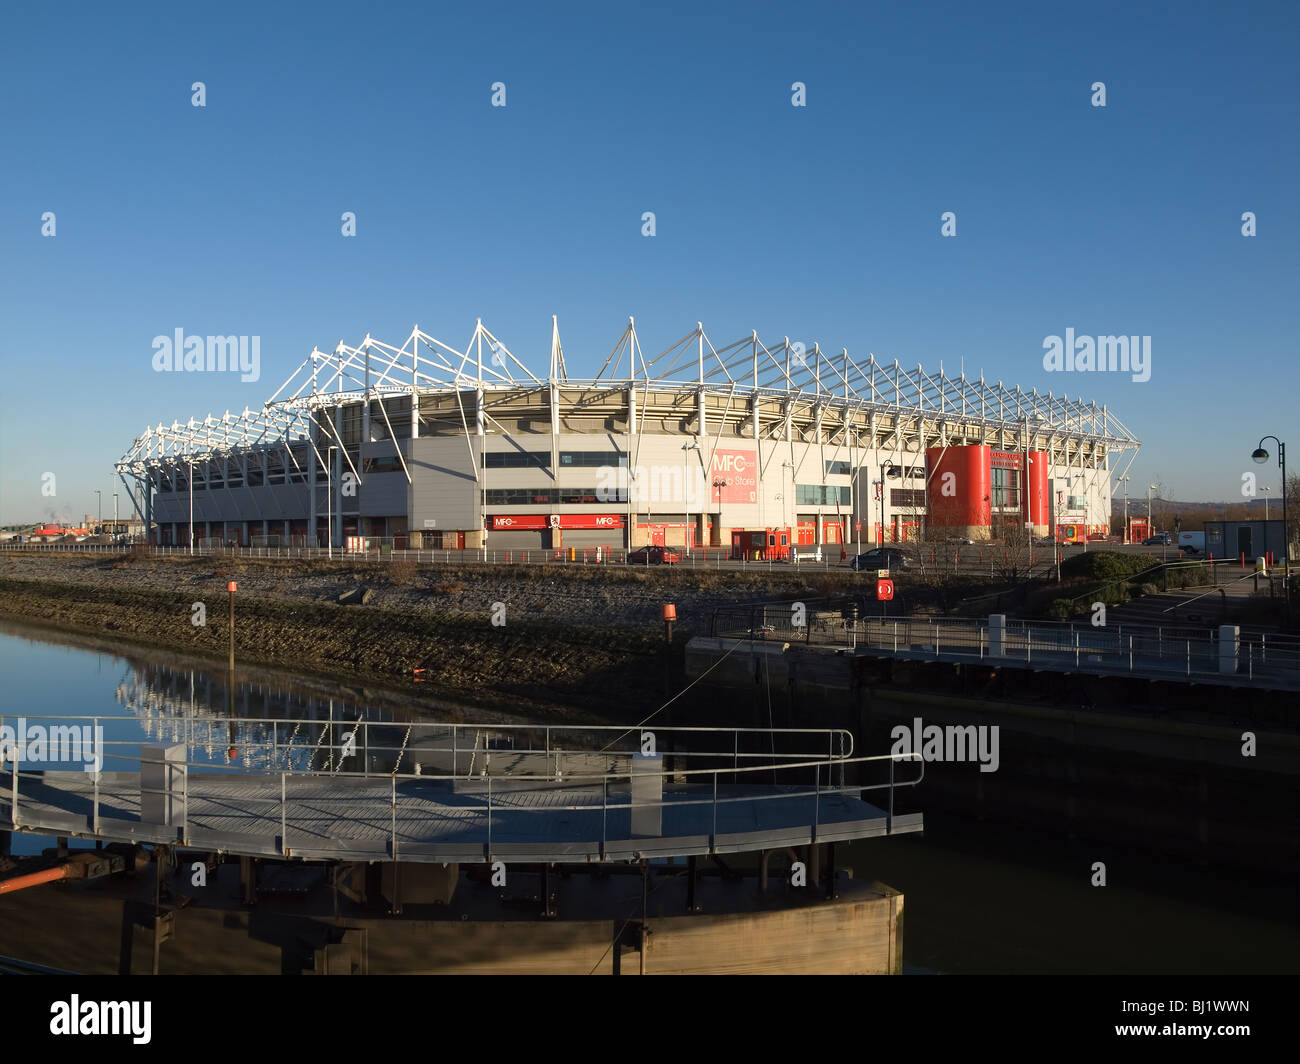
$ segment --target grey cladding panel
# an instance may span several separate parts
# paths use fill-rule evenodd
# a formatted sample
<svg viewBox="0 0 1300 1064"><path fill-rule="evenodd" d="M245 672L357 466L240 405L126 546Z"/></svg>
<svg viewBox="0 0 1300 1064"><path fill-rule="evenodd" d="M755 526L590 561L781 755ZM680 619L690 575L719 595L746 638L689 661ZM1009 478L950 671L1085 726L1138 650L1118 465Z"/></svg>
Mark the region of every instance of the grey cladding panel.
<svg viewBox="0 0 1300 1064"><path fill-rule="evenodd" d="M465 437L423 438L411 442L412 456L409 462L412 476L410 524L411 530L422 530L426 527L455 530L468 530L478 527L478 487ZM426 526L425 521L435 521L436 525Z"/></svg>

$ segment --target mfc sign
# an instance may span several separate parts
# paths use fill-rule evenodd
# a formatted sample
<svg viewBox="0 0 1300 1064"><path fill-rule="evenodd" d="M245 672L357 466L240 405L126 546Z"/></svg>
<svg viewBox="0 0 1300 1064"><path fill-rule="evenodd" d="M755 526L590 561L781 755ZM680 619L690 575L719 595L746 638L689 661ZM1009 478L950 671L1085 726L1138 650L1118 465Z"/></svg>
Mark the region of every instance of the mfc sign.
<svg viewBox="0 0 1300 1064"><path fill-rule="evenodd" d="M714 501L730 503L757 503L757 452L752 450L718 449L713 454L711 473L710 498Z"/></svg>

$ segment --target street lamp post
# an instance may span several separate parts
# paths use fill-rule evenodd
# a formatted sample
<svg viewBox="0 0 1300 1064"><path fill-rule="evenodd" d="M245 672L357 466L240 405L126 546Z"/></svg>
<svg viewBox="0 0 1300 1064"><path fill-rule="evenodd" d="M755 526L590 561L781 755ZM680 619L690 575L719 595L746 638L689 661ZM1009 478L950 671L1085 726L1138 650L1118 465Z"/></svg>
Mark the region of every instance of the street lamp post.
<svg viewBox="0 0 1300 1064"><path fill-rule="evenodd" d="M1154 530L1152 516L1152 500L1151 493L1156 489L1156 485L1148 485L1148 503L1147 526L1147 536L1154 535Z"/></svg>
<svg viewBox="0 0 1300 1064"><path fill-rule="evenodd" d="M713 528L718 531L719 536L723 526L722 517L722 499L721 497L722 489L729 485L728 479L714 479L712 483L717 492L717 509L716 514L712 516Z"/></svg>
<svg viewBox="0 0 1300 1064"><path fill-rule="evenodd" d="M332 445L327 448L327 466L326 470L327 482L327 546L328 558L332 560L333 525L332 520L332 454L336 448Z"/></svg>
<svg viewBox="0 0 1300 1064"><path fill-rule="evenodd" d="M880 466L880 479L878 483L880 502L880 522L879 545L883 546L884 539L885 513L885 492L887 478L895 478L901 475L901 469L899 473L894 472L894 466L889 462L882 462ZM902 540L894 540L897 542Z"/></svg>
<svg viewBox="0 0 1300 1064"><path fill-rule="evenodd" d="M1285 458L1285 444L1275 436L1263 436L1257 448L1252 454L1252 458L1258 465L1268 461L1270 455L1263 447L1264 441L1272 439L1278 446L1278 462L1282 475L1283 537L1283 587L1288 619L1290 615L1289 578L1289 565L1290 545L1287 494L1287 482Z"/></svg>
<svg viewBox="0 0 1300 1064"><path fill-rule="evenodd" d="M785 493L784 473L783 475L783 527L788 529L789 525L786 502L784 497ZM793 487L793 476L794 464L790 462L782 462L782 469L791 469L791 487Z"/></svg>
<svg viewBox="0 0 1300 1064"><path fill-rule="evenodd" d="M683 445L683 480L682 484L685 514L685 544L688 555L693 543L694 537L691 523L689 499L689 469L688 452L692 450L699 450L698 442L693 441Z"/></svg>
<svg viewBox="0 0 1300 1064"><path fill-rule="evenodd" d="M98 498L98 522L99 528L97 528L97 532L102 531L102 491L96 488L95 493Z"/></svg>
<svg viewBox="0 0 1300 1064"><path fill-rule="evenodd" d="M118 492L113 492L114 508L114 536L118 535Z"/></svg>
<svg viewBox="0 0 1300 1064"><path fill-rule="evenodd" d="M1124 509L1123 514L1123 542L1128 545L1131 541L1128 516L1128 499L1127 482L1132 478L1127 474L1118 478L1123 488Z"/></svg>
<svg viewBox="0 0 1300 1064"><path fill-rule="evenodd" d="M193 461L192 456L186 454L186 460L188 467L189 509L189 523L188 527L189 549L189 553L193 556L195 548L194 522L193 507Z"/></svg>
<svg viewBox="0 0 1300 1064"><path fill-rule="evenodd" d="M1268 520L1268 507L1270 488L1266 486L1262 488L1263 496L1264 494L1265 508L1265 524ZM1267 535L1267 531L1265 531L1265 535Z"/></svg>
<svg viewBox="0 0 1300 1064"><path fill-rule="evenodd" d="M880 515L878 543L878 547L883 547L884 541L885 517L885 495L887 470L889 466L888 462L880 463L880 477L877 483L880 503Z"/></svg>

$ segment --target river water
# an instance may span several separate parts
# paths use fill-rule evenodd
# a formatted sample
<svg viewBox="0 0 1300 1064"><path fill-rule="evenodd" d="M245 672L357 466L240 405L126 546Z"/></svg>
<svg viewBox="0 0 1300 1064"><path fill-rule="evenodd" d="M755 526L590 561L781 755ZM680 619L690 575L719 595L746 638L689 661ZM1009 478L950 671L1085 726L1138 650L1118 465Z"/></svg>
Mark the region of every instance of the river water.
<svg viewBox="0 0 1300 1064"><path fill-rule="evenodd" d="M836 848L836 864L900 890L905 896L904 960L916 972L1164 972L1191 973L1296 971L1300 942L1294 887L1256 874L1201 868L1195 863L945 814L926 812L926 835L867 840ZM251 755L237 732L193 726L194 717L222 716L295 719L402 721L409 719L526 723L503 710L498 715L452 703L414 706L397 694L325 686L291 673L256 670L229 692L223 674L175 657L100 646L32 627L0 622L0 714L11 727L20 716L69 715L102 717L105 739L136 742L188 742L193 760L222 764ZM14 853L39 853L52 839L15 835ZM1093 862L1106 864L1107 886L1091 886Z"/></svg>

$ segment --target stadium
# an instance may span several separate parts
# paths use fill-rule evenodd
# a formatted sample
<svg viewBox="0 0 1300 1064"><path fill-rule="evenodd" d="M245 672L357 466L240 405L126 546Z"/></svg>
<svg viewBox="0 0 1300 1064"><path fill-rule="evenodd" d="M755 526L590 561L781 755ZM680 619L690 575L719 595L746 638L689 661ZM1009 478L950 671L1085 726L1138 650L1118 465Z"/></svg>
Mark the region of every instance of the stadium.
<svg viewBox="0 0 1300 1064"><path fill-rule="evenodd" d="M139 436L116 466L136 509L157 545L326 546L511 550L663 546L775 557L821 549L836 556L879 542L955 537L985 540L1021 530L1070 540L1109 530L1112 465L1141 444L1104 405L911 368L789 342L767 345L755 333L716 348L701 325L658 355L645 359L632 318L593 378L570 377L554 318L548 370L539 377L479 320L463 349L415 329L398 348L367 335L359 345L312 352L261 409L153 426Z"/></svg>

